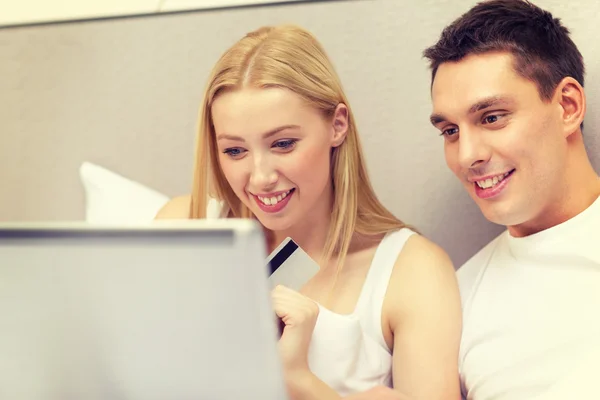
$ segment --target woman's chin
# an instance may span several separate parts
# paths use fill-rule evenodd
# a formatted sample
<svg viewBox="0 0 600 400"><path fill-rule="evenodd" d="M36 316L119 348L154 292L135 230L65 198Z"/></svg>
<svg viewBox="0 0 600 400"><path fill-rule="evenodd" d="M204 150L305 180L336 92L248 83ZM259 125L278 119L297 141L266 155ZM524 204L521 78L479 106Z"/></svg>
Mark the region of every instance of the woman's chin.
<svg viewBox="0 0 600 400"><path fill-rule="evenodd" d="M285 231L290 229L293 225L292 221L288 218L284 218L272 216L265 215L261 213L259 214L255 214L258 220L262 226L271 231L276 232Z"/></svg>

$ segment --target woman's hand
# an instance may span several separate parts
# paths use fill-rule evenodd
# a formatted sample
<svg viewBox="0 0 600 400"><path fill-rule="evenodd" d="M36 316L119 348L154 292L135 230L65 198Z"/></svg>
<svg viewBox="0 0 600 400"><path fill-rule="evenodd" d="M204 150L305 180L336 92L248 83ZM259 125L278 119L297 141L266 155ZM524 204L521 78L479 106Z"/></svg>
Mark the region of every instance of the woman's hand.
<svg viewBox="0 0 600 400"><path fill-rule="evenodd" d="M302 373L309 371L308 362L308 351L312 335L317 319L319 312L319 308L316 302L297 292L282 285L279 285L272 290L272 301L275 313L282 320L285 325L283 332L278 344L280 356L281 357L284 369L287 375L293 375L298 372Z"/></svg>

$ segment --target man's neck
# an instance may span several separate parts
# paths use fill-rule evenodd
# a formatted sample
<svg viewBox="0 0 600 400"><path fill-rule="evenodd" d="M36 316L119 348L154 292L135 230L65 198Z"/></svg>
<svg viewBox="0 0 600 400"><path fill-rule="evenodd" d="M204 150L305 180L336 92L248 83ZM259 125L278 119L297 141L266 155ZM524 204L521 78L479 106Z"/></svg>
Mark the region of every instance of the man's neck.
<svg viewBox="0 0 600 400"><path fill-rule="evenodd" d="M576 148L571 150L571 156L566 169L569 173L565 174L562 186L556 190L557 196L547 208L543 210L537 218L522 224L508 227L509 234L514 237L522 237L531 235L553 227L563 223L578 215L592 205L600 197L600 178L591 164L581 141Z"/></svg>

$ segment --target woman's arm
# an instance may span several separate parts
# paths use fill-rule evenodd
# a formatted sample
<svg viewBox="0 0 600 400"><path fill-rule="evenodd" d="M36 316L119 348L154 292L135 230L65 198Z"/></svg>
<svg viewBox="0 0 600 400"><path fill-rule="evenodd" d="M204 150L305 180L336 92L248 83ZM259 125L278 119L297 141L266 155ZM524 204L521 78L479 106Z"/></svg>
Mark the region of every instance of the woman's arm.
<svg viewBox="0 0 600 400"><path fill-rule="evenodd" d="M302 371L298 371L287 375L286 378L287 389L292 400L336 400L341 399L341 396L334 390L322 381L309 370L307 369Z"/></svg>
<svg viewBox="0 0 600 400"><path fill-rule="evenodd" d="M460 390L458 370L458 353L462 323L460 298L454 268L447 254L439 247L421 236L414 235L406 244L397 261L389 285L384 304L384 310L394 336L393 361L394 389L380 388L372 389L389 399L432 400L460 400ZM292 372L288 370L286 375L287 387L293 400L336 400L341 398L336 392L305 368ZM361 398L362 394L356 394L356 399ZM369 391L363 395L372 395Z"/></svg>
<svg viewBox="0 0 600 400"><path fill-rule="evenodd" d="M282 363L287 390L292 400L336 400L341 398L336 392L310 371L308 363L308 351L316 322L320 311L316 302L297 292L284 286L278 285L271 292L272 302L275 313L284 322L285 326L278 343L278 348Z"/></svg>
<svg viewBox="0 0 600 400"><path fill-rule="evenodd" d="M393 371L394 389L399 391L412 400L456 400L461 398L458 367L458 357L462 325L461 301L454 267L447 254L438 246L420 235L413 235L407 242L396 263L384 304L384 311L388 316L390 328L393 334Z"/></svg>
<svg viewBox="0 0 600 400"><path fill-rule="evenodd" d="M176 197L170 200L160 209L154 219L185 219L189 218L189 213L191 201L191 196L179 196L181 197Z"/></svg>

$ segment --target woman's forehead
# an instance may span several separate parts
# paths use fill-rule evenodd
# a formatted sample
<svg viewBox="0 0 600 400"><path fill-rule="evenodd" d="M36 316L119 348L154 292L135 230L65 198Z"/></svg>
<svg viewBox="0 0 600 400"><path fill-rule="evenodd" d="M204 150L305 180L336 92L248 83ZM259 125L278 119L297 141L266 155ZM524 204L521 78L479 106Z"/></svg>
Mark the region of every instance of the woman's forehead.
<svg viewBox="0 0 600 400"><path fill-rule="evenodd" d="M310 123L314 116L319 116L318 111L308 106L300 96L288 90L279 88L266 88L264 89L247 89L225 92L218 96L212 104L212 113L213 123L217 132L239 135L245 132L254 132L263 133L281 126L291 125L300 126Z"/></svg>

